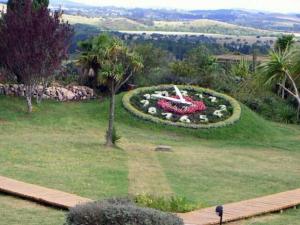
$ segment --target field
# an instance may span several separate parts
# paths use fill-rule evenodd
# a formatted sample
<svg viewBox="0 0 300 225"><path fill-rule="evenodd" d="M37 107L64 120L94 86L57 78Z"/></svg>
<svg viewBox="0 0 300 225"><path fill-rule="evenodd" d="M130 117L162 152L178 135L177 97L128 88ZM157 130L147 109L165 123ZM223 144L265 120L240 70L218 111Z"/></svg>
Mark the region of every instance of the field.
<svg viewBox="0 0 300 225"><path fill-rule="evenodd" d="M162 126L142 121L133 117L121 107L121 96L118 96L117 128L122 137L117 149L108 149L103 146L106 126L108 102L93 101L78 103L45 102L40 106L35 106L33 115L25 114L25 102L19 98L0 97L0 174L5 176L88 197L96 200L114 196L125 196L129 194L148 193L182 196L204 207L236 201L292 189L300 187L300 167L299 163L300 129L296 126L289 126L268 122L244 107L241 121L233 126L211 130L190 130ZM0 208L1 224L19 225L48 224L63 224L64 212L46 208L24 201L0 195ZM281 215L269 216L256 219L253 221L262 221L254 224L280 224L284 221L291 225L297 224L295 210ZM156 145L171 145L175 152L161 153L153 151ZM252 224L252 220L241 223Z"/></svg>

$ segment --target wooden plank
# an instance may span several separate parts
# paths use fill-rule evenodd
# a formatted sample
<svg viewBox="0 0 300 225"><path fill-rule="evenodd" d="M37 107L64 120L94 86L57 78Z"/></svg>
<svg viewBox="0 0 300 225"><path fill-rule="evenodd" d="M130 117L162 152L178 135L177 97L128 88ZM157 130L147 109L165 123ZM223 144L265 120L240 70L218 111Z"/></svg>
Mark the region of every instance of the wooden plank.
<svg viewBox="0 0 300 225"><path fill-rule="evenodd" d="M75 205L83 203L90 202L91 200L87 198L80 197L76 195L39 186L18 181L8 178L0 176L0 191L9 194L19 197L27 199L40 203L52 206L63 209L68 209L75 206Z"/></svg>
<svg viewBox="0 0 300 225"><path fill-rule="evenodd" d="M224 204L224 211L223 222L230 222L238 220L245 219L263 214L275 212L296 206L300 204L300 189L289 191L281 193L258 198L234 203ZM212 208L204 209L189 213L183 214L177 214L184 220L185 224L194 225L213 225L219 223L219 217L215 213L215 209L213 206Z"/></svg>

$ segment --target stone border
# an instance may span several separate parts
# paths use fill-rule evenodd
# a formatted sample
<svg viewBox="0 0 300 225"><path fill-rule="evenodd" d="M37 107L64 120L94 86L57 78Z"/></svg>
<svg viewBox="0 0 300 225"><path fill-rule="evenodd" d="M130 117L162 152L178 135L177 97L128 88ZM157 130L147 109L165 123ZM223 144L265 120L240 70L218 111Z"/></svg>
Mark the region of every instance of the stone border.
<svg viewBox="0 0 300 225"><path fill-rule="evenodd" d="M174 85L160 85L158 86L140 88L136 89L125 94L122 100L124 106L128 111L132 113L136 116L142 119L150 121L155 123L173 126L189 128L198 129L208 129L212 128L223 127L233 124L239 120L241 116L241 107L239 103L233 98L227 95L216 92L212 90L199 87L196 86L178 85L179 88L183 88L187 90L192 90L207 93L217 97L222 98L228 101L232 105L233 109L233 113L231 117L225 120L216 123L206 124L189 124L178 122L174 122L163 120L140 111L133 106L130 102L131 98L136 95L149 91L160 90L170 88Z"/></svg>

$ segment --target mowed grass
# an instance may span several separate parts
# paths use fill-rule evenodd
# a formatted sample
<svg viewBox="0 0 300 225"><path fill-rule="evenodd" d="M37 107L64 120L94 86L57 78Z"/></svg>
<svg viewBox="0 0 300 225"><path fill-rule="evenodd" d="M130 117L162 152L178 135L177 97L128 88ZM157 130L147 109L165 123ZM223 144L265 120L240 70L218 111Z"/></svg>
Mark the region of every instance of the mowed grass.
<svg viewBox="0 0 300 225"><path fill-rule="evenodd" d="M116 122L117 129L122 138L116 149L108 149L103 146L108 114L108 102L91 101L85 102L62 103L51 101L44 102L39 106L34 106L34 111L30 116L26 112L26 105L23 99L7 97L0 97L0 175L61 190L97 200L113 196L147 193L161 195L175 195L184 197L204 207L247 199L300 187L300 126L290 126L272 123L263 119L243 106L242 119L236 124L228 127L209 130L192 130L158 125L135 118L121 107L121 95L118 96ZM6 196L0 196L0 210L8 213L3 224L61 224L64 218L64 213L50 209L29 206L16 210L8 203L15 200ZM156 145L171 145L174 151L170 153L153 152ZM294 213L282 215L294 221ZM45 220L44 213L51 213L51 218Z"/></svg>

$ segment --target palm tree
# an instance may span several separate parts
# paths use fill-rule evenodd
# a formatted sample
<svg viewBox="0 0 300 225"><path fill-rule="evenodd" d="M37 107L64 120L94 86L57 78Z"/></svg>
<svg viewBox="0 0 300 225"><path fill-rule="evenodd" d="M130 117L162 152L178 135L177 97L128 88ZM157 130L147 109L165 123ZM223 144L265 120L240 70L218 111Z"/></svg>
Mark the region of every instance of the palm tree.
<svg viewBox="0 0 300 225"><path fill-rule="evenodd" d="M96 77L95 82L105 84L108 88L110 92L109 122L106 137L106 146L114 146L113 139L113 135L115 115L115 96L122 86L129 81L131 77L143 68L142 60L140 56L127 48L121 40L104 35L101 35L86 42L82 42L80 45L83 50L78 61L78 62L90 75Z"/></svg>
<svg viewBox="0 0 300 225"><path fill-rule="evenodd" d="M298 109L297 116L299 121L300 113L300 97L298 87L296 81L299 76L300 70L299 63L298 65L299 59L299 50L297 49L295 50L287 49L283 52L280 50L271 52L269 61L260 65L259 68L261 79L265 85L269 85L273 86L275 85L279 86L282 93L282 98L286 97L285 96L285 92L295 98L298 104Z"/></svg>
<svg viewBox="0 0 300 225"><path fill-rule="evenodd" d="M280 50L276 51L272 51L269 56L269 61L266 62L261 64L258 68L260 77L259 76L259 81L265 85L267 85L271 87L272 88L278 87L278 95L280 95L284 100L285 94L285 89L282 87L286 87L287 77L286 73L289 68L291 68L292 62L291 60L292 56L292 52L288 49L287 49L283 51ZM280 83L280 85L277 84Z"/></svg>

